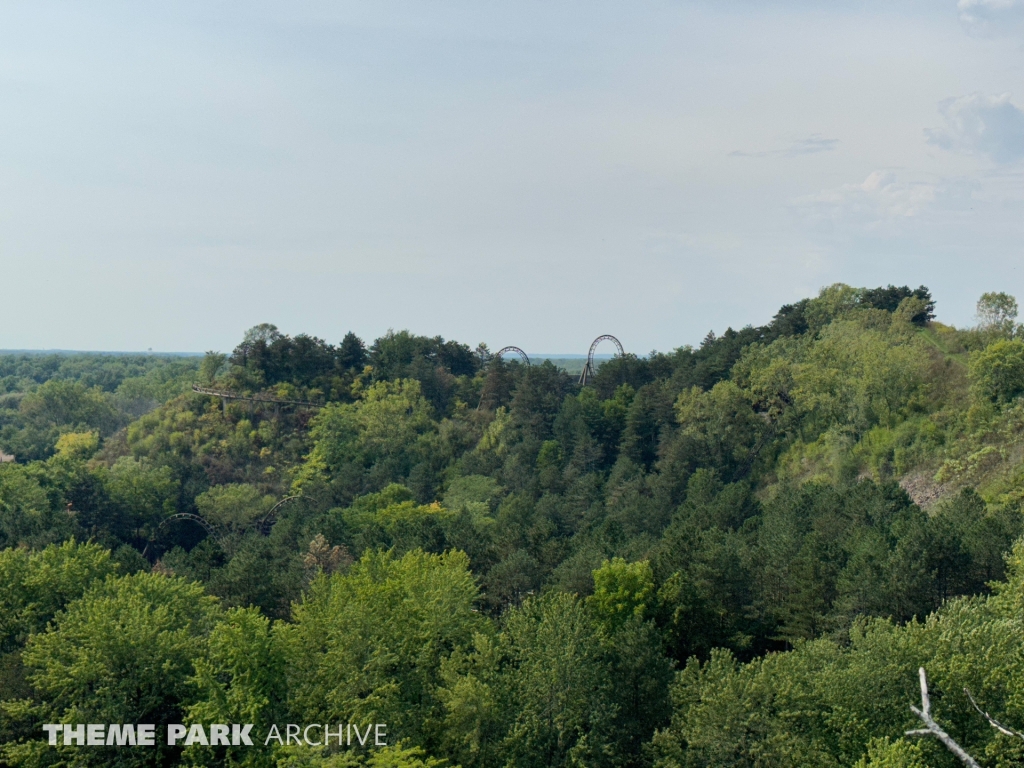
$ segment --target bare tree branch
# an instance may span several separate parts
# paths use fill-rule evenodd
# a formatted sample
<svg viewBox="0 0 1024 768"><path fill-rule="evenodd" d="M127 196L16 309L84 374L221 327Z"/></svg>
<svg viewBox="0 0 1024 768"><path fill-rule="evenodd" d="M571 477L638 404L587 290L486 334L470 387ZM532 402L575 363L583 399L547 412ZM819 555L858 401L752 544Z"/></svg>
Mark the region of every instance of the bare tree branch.
<svg viewBox="0 0 1024 768"><path fill-rule="evenodd" d="M982 710L976 702L968 689L964 688L965 693L976 710L988 721L991 726L1001 733L1008 736L1013 736L1024 739L1024 734L1005 726L998 721L986 712Z"/></svg>
<svg viewBox="0 0 1024 768"><path fill-rule="evenodd" d="M926 728L905 732L909 736L928 735L933 736L943 743L946 748L970 768L980 768L979 764L942 729L930 715L930 701L925 670L922 666L919 671L921 694L921 710L911 704L910 708L924 724Z"/></svg>

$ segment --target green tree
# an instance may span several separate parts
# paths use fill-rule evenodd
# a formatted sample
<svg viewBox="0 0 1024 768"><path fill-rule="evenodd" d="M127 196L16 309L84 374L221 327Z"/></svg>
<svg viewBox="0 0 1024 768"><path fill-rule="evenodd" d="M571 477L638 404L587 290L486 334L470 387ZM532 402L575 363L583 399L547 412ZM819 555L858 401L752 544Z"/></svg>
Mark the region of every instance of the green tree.
<svg viewBox="0 0 1024 768"><path fill-rule="evenodd" d="M448 768L449 764L447 760L431 757L421 748L415 746L395 745L369 750L366 754L353 750L348 750L325 756L318 750L295 748L289 748L284 756L275 763L280 768Z"/></svg>
<svg viewBox="0 0 1024 768"><path fill-rule="evenodd" d="M623 765L646 765L641 756L643 744L650 739L656 729L666 723L670 714L668 691L673 665L663 654L663 637L649 617L654 615L656 598L653 571L648 561L629 563L620 557L605 561L593 574L595 588L587 603L598 625L602 642L606 650L612 690L611 699L617 706L613 728L616 755Z"/></svg>
<svg viewBox="0 0 1024 768"><path fill-rule="evenodd" d="M988 292L983 294L977 302L976 313L979 322L979 326L982 330L1008 337L1012 336L1016 330L1016 321L1018 314L1018 304L1015 297L1003 292Z"/></svg>
<svg viewBox="0 0 1024 768"><path fill-rule="evenodd" d="M601 567L594 572L594 592L587 600L598 620L610 630L617 629L631 619L644 619L647 613L653 608L652 604L655 588L651 565L646 561L630 563L621 558L614 558L604 562Z"/></svg>
<svg viewBox="0 0 1024 768"><path fill-rule="evenodd" d="M406 478L417 456L418 438L434 429L430 406L422 395L419 381L412 379L400 379L393 382L385 381L375 383L365 390L357 404L330 404L319 413L313 422L311 432L314 442L305 473L299 477L299 485L319 472L329 477L344 477L347 473L367 471L377 488L364 488L361 482L358 491L374 490Z"/></svg>
<svg viewBox="0 0 1024 768"><path fill-rule="evenodd" d="M319 576L294 610L295 625L288 631L295 648L291 709L306 722L387 722L389 739L408 739L430 750L440 737L431 726L444 715L437 695L442 660L456 650L470 647L474 632L484 628L482 617L473 610L478 592L465 555L458 551L436 556L413 550L398 559L386 552L368 552L346 572Z"/></svg>
<svg viewBox="0 0 1024 768"><path fill-rule="evenodd" d="M216 621L218 612L215 599L204 595L201 585L154 574L142 573L98 581L54 619L45 632L30 637L23 656L33 686L42 700L24 713L37 723L180 723L193 696L190 679L195 661L205 655L207 636ZM143 750L119 750L115 747L84 750L72 746L55 748L63 759L82 765L158 766L166 763L178 751L158 739L155 747ZM6 759L13 765L33 765L41 742L28 742L6 747Z"/></svg>
<svg viewBox="0 0 1024 768"><path fill-rule="evenodd" d="M201 515L210 523L227 531L240 532L255 521L263 517L274 504L274 498L260 493L259 489L249 484L230 483L213 487L196 497L196 504Z"/></svg>
<svg viewBox="0 0 1024 768"><path fill-rule="evenodd" d="M228 355L214 351L207 351L200 364L199 369L199 379L205 384L212 384L227 361Z"/></svg>
<svg viewBox="0 0 1024 768"><path fill-rule="evenodd" d="M502 637L507 661L503 683L509 703L511 722L499 750L506 760L524 768L587 765L597 766L614 764L612 727L617 710L605 651L598 639L594 624L583 603L573 595L553 592L542 597L529 599L507 617Z"/></svg>
<svg viewBox="0 0 1024 768"><path fill-rule="evenodd" d="M887 738L873 741L869 744L867 753L853 768L927 768L925 757L919 745L903 739L893 741Z"/></svg>
<svg viewBox="0 0 1024 768"><path fill-rule="evenodd" d="M174 478L172 468L164 466L156 466L144 459L140 460L125 456L118 459L109 470L101 474L111 505L107 519L102 525L124 540L139 542L140 549L142 542L152 538L161 522L175 512L180 483Z"/></svg>
<svg viewBox="0 0 1024 768"><path fill-rule="evenodd" d="M23 545L30 546L42 546L69 537L74 530L74 523L66 511L54 509L45 489L40 485L39 474L24 466L6 463L0 465L0 547Z"/></svg>
<svg viewBox="0 0 1024 768"><path fill-rule="evenodd" d="M20 411L27 421L38 426L81 426L97 429L104 434L109 434L123 424L120 417L100 387L88 387L77 381L50 379L22 399Z"/></svg>
<svg viewBox="0 0 1024 768"><path fill-rule="evenodd" d="M343 338L338 350L338 355L339 361L345 368L354 369L361 369L365 361L366 356L365 345L361 339L352 332L350 330Z"/></svg>
<svg viewBox="0 0 1024 768"><path fill-rule="evenodd" d="M443 504L447 509L458 510L467 507L489 513L492 505L502 496L502 490L495 479L480 475L470 475L457 478L450 484L443 498ZM478 507L470 505L483 505Z"/></svg>
<svg viewBox="0 0 1024 768"><path fill-rule="evenodd" d="M689 463L691 472L698 467L717 469L724 477L737 479L749 470L766 430L766 423L754 410L746 394L732 381L717 383L708 393L693 388L680 394L675 403L676 420L681 424L672 449L676 463Z"/></svg>
<svg viewBox="0 0 1024 768"><path fill-rule="evenodd" d="M255 732L267 732L271 724L283 722L287 712L287 667L288 657L286 645L269 621L254 608L239 608L228 611L210 633L207 655L195 661L195 672L191 682L197 691L195 703L188 707L185 722L210 723L253 723ZM197 745L186 749L185 757L194 763L257 768L275 765L270 750L245 747L202 747Z"/></svg>
<svg viewBox="0 0 1024 768"><path fill-rule="evenodd" d="M282 618L289 616L291 602L299 597L303 584L303 564L293 536L286 532L287 524L278 523L269 537L254 530L221 542L228 550L227 558L216 558L214 562L222 565L211 569L204 579L209 592L221 599L226 607L255 606L269 617Z"/></svg>
<svg viewBox="0 0 1024 768"><path fill-rule="evenodd" d="M981 401L1004 405L1024 393L1024 341L1002 339L971 355L969 366L969 374L974 395Z"/></svg>
<svg viewBox="0 0 1024 768"><path fill-rule="evenodd" d="M0 550L0 653L7 653L23 645L30 634L42 632L50 620L69 603L79 598L93 583L116 571L116 566L111 560L109 551L93 543L79 544L72 539L59 545L53 544L35 552L22 548Z"/></svg>

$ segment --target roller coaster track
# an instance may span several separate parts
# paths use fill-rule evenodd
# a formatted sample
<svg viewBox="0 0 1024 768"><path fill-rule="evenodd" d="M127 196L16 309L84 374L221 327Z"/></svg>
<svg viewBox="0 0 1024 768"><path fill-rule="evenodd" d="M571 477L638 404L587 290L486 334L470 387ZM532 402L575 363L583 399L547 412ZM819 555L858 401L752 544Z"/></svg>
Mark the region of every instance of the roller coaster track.
<svg viewBox="0 0 1024 768"><path fill-rule="evenodd" d="M188 521L198 524L208 535L223 547L227 532L221 527L210 522L198 514L190 513L176 513L163 520L157 528L157 532L165 525L174 521ZM283 498L268 511L262 518L254 521L240 531L241 535L251 530L267 536L276 520L277 513L280 507L289 502L297 500L301 497L297 495Z"/></svg>
<svg viewBox="0 0 1024 768"><path fill-rule="evenodd" d="M221 533L218 528L199 515L191 513L175 513L161 522L157 529L158 532L164 525L173 521L183 520L193 522L201 526L207 534L209 536L220 542L221 538Z"/></svg>
<svg viewBox="0 0 1024 768"><path fill-rule="evenodd" d="M301 496L293 495L282 499L269 510L263 518L251 525L251 528L259 532L264 535L269 535L270 529L276 521L276 517L278 509L285 504L299 499Z"/></svg>
<svg viewBox="0 0 1024 768"><path fill-rule="evenodd" d="M516 346L506 346L493 355L495 360L500 359L507 352L515 352L527 366L531 365L529 358L525 352L520 348Z"/></svg>
<svg viewBox="0 0 1024 768"><path fill-rule="evenodd" d="M624 356L624 350L621 344L617 338L608 334L597 337L593 342L589 350L587 361L581 374L578 382L580 386L585 386L596 372L596 368L594 358L596 347L603 341L611 341L615 346L620 357Z"/></svg>
<svg viewBox="0 0 1024 768"><path fill-rule="evenodd" d="M191 390L196 393L220 398L224 401L229 400L233 400L246 401L252 403L268 403L294 405L315 408L322 408L325 404L305 401L281 399L260 395L248 396L232 392L215 390L202 387L194 384Z"/></svg>

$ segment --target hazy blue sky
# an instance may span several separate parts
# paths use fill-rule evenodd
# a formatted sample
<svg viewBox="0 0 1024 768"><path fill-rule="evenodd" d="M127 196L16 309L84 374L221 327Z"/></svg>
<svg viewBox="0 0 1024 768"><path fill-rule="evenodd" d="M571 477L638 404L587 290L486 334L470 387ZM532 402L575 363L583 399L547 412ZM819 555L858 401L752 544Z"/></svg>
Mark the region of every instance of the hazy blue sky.
<svg viewBox="0 0 1024 768"><path fill-rule="evenodd" d="M613 332L636 353L699 342L708 330L768 321L777 308L832 283L929 285L943 321L967 325L982 291L1003 289L1024 300L1024 0L944 0L928 2L536 2L392 3L288 2L56 3L35 0L0 4L0 348L230 350L247 327L262 321L336 341L350 328L368 340L391 328L538 351L585 352L592 337Z"/></svg>

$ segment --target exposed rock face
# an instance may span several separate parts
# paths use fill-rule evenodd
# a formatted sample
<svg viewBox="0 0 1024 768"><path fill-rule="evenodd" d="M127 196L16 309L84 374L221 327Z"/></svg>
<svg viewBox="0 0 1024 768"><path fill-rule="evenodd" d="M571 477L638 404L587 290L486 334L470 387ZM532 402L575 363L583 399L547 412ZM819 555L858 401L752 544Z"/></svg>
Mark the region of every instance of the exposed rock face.
<svg viewBox="0 0 1024 768"><path fill-rule="evenodd" d="M951 483L940 483L935 480L931 472L924 471L918 471L909 474L900 479L899 484L917 505L926 510L942 499L951 495L955 492L956 488Z"/></svg>

